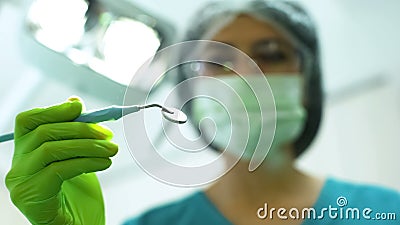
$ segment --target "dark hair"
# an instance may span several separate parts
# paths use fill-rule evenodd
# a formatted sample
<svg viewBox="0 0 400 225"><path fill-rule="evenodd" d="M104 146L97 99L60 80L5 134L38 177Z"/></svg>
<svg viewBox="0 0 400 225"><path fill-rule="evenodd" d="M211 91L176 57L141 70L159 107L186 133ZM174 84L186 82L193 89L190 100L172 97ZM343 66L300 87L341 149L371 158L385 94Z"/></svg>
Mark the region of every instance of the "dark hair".
<svg viewBox="0 0 400 225"><path fill-rule="evenodd" d="M294 143L294 151L296 157L303 153L307 147L311 144L318 131L320 125L322 114L323 96L321 80L321 74L319 58L319 49L317 36L315 26L312 20L305 10L298 4L292 1L267 1L258 0L251 1L240 7L232 7L229 2L215 2L207 4L195 14L185 35L183 41L196 40L203 39L205 34L218 19L230 14L247 14L265 18L270 21L272 21L286 31L301 44L300 51L302 67L306 76L305 87L305 105L307 112L307 117L305 125L301 134ZM182 69L179 76L180 81L186 79L185 74ZM190 103L187 111L190 115Z"/></svg>

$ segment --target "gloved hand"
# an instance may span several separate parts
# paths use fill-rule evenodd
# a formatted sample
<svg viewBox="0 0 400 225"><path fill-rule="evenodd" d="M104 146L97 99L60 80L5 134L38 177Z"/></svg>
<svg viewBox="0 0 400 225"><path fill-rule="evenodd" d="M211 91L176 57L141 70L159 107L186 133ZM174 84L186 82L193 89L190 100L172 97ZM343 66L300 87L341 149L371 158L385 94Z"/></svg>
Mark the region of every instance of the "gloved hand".
<svg viewBox="0 0 400 225"><path fill-rule="evenodd" d="M11 168L6 177L6 185L9 190L13 202L32 224L61 225L69 224L92 225L105 224L105 216L103 199L99 183L96 176L93 172L107 169L111 164L110 157L115 155L118 150L118 146L110 141L113 132L99 125L76 122L71 122L81 114L82 104L79 100L75 99L62 104L46 108L39 108L24 112L17 116L15 126L15 149Z"/></svg>

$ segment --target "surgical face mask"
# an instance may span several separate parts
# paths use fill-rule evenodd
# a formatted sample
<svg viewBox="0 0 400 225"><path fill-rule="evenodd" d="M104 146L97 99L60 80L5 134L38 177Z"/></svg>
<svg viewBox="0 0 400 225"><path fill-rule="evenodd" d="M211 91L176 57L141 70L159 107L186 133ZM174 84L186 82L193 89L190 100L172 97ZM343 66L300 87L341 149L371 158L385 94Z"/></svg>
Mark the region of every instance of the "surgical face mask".
<svg viewBox="0 0 400 225"><path fill-rule="evenodd" d="M262 89L269 89L265 84L265 77L257 75L246 77L247 83L239 76L233 74L229 75L214 76L215 82L200 82L196 83L194 90L196 94L204 96L193 100L192 110L192 114L194 121L200 124L200 128L204 139L214 147L220 150L225 150L232 154L243 154L241 159L247 160L251 160L256 149L259 148L263 151L268 151L271 145L270 154L274 155L274 153L285 144L293 142L301 133L306 117L306 111L302 104L302 100L303 80L301 74L278 74L274 75L268 74L267 79L272 91L274 99L257 99L253 92ZM272 104L260 104L260 101L266 101ZM276 114L272 112L276 108ZM256 154L261 156L264 154Z"/></svg>

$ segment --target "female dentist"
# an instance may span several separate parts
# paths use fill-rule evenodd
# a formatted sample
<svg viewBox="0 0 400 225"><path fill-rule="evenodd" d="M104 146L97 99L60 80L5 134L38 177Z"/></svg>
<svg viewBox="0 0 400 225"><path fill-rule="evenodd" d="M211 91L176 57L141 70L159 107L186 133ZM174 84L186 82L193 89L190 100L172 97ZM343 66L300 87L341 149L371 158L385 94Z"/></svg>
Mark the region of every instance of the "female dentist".
<svg viewBox="0 0 400 225"><path fill-rule="evenodd" d="M316 224L396 224L396 220L377 220L378 212L399 212L400 196L398 192L381 187L348 183L331 177L326 178L305 174L294 167L294 160L307 149L317 133L322 113L322 97L318 42L312 21L303 9L292 1L250 1L238 7L224 1L210 4L200 10L187 33L186 40L208 39L229 44L243 51L256 62L270 83L277 109L276 134L268 156L256 171L248 172L248 164L255 148L247 148L238 164L208 188L178 201L152 209L126 222L125 225L160 225L165 224L186 225L215 224L222 225L277 224L303 225ZM117 153L118 146L110 141L112 133L100 125L72 122L81 112L83 103L78 99L71 99L66 103L48 108L30 110L17 116L15 128L15 149L12 167L6 178L6 185L10 191L13 202L29 220L33 224L104 224L104 205L99 184L93 172L104 170L111 165L110 157ZM223 67L205 65L199 72L206 76L213 76L239 89L237 77ZM213 105L200 105L192 103L189 116L195 121L199 121L212 111L217 126L226 122L226 118L218 114ZM217 151L223 150L217 136L212 146ZM240 129L240 125L232 119L232 129ZM182 80L186 79L186 74L181 72ZM245 91L238 95L245 98ZM347 207L343 200L349 201Z"/></svg>

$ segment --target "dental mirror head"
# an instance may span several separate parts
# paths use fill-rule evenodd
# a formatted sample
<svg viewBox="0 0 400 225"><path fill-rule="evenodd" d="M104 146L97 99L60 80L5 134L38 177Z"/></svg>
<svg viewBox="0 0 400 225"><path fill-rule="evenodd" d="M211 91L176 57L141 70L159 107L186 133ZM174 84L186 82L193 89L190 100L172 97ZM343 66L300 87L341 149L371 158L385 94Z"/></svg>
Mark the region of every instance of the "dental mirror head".
<svg viewBox="0 0 400 225"><path fill-rule="evenodd" d="M171 122L181 124L185 123L187 121L187 117L186 114L179 110L175 108L164 108L161 110L164 118Z"/></svg>

